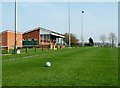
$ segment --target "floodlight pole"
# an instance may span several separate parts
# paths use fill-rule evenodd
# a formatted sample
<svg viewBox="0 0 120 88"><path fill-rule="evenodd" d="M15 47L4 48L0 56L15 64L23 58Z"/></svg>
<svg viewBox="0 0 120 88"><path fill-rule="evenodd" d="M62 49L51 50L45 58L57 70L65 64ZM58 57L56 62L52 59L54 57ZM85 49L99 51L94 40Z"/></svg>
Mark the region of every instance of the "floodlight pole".
<svg viewBox="0 0 120 88"><path fill-rule="evenodd" d="M15 27L14 40L15 40L14 43L14 54L18 53L17 52L16 41L16 32L17 26L16 21L17 23L16 19L17 21L16 16L16 11L17 13L16 9L17 11L16 6L16 0L15 1Z"/></svg>
<svg viewBox="0 0 120 88"><path fill-rule="evenodd" d="M71 47L71 42L70 29L70 0L68 3L68 23L69 35L69 47Z"/></svg>
<svg viewBox="0 0 120 88"><path fill-rule="evenodd" d="M82 46L84 46L84 42L83 35L83 17L84 11L82 11L82 18L81 29L81 36Z"/></svg>

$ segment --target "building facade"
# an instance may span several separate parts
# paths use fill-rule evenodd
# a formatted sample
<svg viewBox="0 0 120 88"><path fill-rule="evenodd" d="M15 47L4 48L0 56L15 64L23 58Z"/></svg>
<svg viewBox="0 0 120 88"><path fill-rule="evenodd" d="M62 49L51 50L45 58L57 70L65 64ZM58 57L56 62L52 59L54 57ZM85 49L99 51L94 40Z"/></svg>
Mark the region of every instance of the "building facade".
<svg viewBox="0 0 120 88"><path fill-rule="evenodd" d="M2 49L6 49L7 50L15 48L14 47L15 42L15 38L14 35L15 37L15 32L10 30L6 30L4 31L0 34L1 36L1 45ZM18 47L22 47L22 33L18 32L16 34L17 39L16 37L16 46Z"/></svg>
<svg viewBox="0 0 120 88"><path fill-rule="evenodd" d="M65 37L64 35L50 30L39 27L37 28L36 28L32 30L28 31L24 33L23 34L23 41L28 40L37 40L38 42L38 47L42 48L42 47L46 48L50 47L52 50L52 48L56 48L56 46L61 46L61 48L66 47L64 45L64 41L63 41Z"/></svg>

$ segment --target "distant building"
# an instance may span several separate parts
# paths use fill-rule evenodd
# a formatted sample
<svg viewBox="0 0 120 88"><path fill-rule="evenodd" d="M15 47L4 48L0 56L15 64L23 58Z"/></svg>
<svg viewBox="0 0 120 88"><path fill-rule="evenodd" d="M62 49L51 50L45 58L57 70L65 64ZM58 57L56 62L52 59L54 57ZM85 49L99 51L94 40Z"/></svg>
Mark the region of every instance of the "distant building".
<svg viewBox="0 0 120 88"><path fill-rule="evenodd" d="M101 47L102 46L101 42L94 42L94 47Z"/></svg>
<svg viewBox="0 0 120 88"><path fill-rule="evenodd" d="M46 48L50 47L51 49L55 48L59 48L62 47L60 48L66 47L64 45L64 41L62 40L66 37L64 35L50 30L39 27L37 28L36 28L32 30L28 31L24 33L23 34L23 41L33 40L37 40L38 45L37 43L38 46L37 47L43 48L42 47ZM26 46L28 45L27 44L25 45L24 43L23 46ZM31 45L29 44L28 44L29 47Z"/></svg>
<svg viewBox="0 0 120 88"><path fill-rule="evenodd" d="M110 47L110 43L106 42L104 44L101 42L95 42L94 45L96 47Z"/></svg>
<svg viewBox="0 0 120 88"><path fill-rule="evenodd" d="M0 35L1 39L0 37L0 42L2 49L5 49L9 51L9 49L13 49L14 47L15 39L14 34L15 36L15 32L10 30L7 30L3 31ZM22 47L22 33L18 32L17 31L16 37L17 35L17 39L16 43L17 47Z"/></svg>

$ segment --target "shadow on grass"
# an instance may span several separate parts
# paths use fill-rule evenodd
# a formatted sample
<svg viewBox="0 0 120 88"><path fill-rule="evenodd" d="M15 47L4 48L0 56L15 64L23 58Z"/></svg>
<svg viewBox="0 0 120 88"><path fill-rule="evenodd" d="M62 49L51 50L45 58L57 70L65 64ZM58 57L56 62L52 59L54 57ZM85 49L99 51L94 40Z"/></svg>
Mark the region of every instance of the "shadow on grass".
<svg viewBox="0 0 120 88"><path fill-rule="evenodd" d="M44 68L50 68L51 66L50 67L45 65L41 66Z"/></svg>

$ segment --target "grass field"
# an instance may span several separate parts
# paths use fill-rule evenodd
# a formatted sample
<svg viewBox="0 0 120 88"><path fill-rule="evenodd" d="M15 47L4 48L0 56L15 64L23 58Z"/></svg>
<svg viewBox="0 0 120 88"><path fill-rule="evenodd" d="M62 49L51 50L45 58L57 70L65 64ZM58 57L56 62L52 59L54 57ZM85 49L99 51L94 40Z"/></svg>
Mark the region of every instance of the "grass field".
<svg viewBox="0 0 120 88"><path fill-rule="evenodd" d="M77 48L67 49L68 48L63 49L46 51L37 50L35 53L33 49L29 50L27 54L24 53L19 55L4 55L2 56L3 64L3 86L114 86L118 85L118 49L116 48L107 48L89 47L85 47L81 48ZM53 64L52 65L51 67L45 67L45 63L48 61L49 61Z"/></svg>

